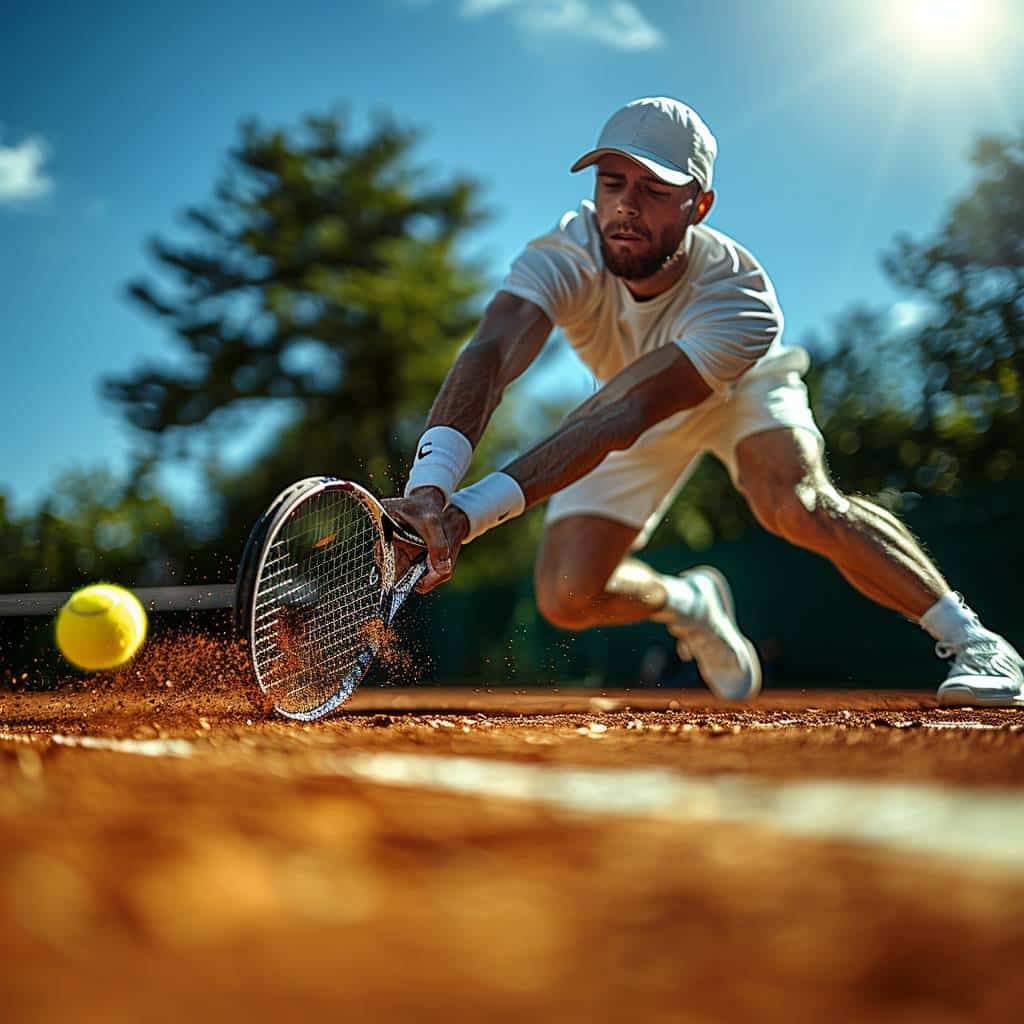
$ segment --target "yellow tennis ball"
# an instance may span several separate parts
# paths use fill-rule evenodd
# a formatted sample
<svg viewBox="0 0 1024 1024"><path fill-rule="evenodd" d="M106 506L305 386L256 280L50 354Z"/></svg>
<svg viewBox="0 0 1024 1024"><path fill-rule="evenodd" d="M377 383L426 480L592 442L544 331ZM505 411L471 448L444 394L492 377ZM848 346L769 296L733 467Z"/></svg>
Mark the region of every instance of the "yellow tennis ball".
<svg viewBox="0 0 1024 1024"><path fill-rule="evenodd" d="M145 640L147 629L147 616L141 603L130 591L112 584L94 584L74 592L60 611L56 621L56 642L62 654L73 665L88 672L114 668L130 660Z"/></svg>

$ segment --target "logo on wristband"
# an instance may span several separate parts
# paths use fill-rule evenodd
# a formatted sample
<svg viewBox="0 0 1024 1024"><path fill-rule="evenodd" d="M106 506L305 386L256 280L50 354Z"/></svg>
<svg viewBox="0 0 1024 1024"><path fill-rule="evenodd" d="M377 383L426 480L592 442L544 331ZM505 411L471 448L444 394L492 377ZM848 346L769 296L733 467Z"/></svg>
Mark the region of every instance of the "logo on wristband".
<svg viewBox="0 0 1024 1024"><path fill-rule="evenodd" d="M433 446L433 442L426 442L420 447L417 458L420 459L424 459L432 452Z"/></svg>

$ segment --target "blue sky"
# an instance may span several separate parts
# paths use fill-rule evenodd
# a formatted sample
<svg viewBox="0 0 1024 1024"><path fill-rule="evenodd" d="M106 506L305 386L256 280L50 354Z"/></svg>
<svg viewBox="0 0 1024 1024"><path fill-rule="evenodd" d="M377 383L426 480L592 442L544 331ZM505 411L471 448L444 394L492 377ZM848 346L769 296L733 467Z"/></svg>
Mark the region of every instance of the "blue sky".
<svg viewBox="0 0 1024 1024"><path fill-rule="evenodd" d="M41 495L60 469L105 464L120 469L136 439L97 392L101 376L175 354L163 330L124 299L124 282L151 270L144 244L152 235L181 235L180 210L208 198L242 118L255 114L268 124L293 125L305 114L347 103L360 125L373 110L385 109L426 132L419 155L439 172L468 171L481 178L497 217L473 238L496 283L519 248L590 193L591 175L568 175L569 164L592 144L605 118L626 100L653 94L675 95L697 108L719 138L718 201L710 222L757 253L776 283L787 317L787 338L796 342L856 300L908 310L884 280L877 257L896 232L928 233L971 177L965 155L978 133L1011 132L1024 122L1024 2L1013 0L692 0L378 0L377 4L186 2L171 5L15 3L0 36L0 282L3 371L0 375L0 488L22 509ZM189 497L187 466L164 478L181 503ZM977 23L943 28L949 11L981 11ZM221 438L226 449L245 452L248 438ZM569 385L581 377L572 363L557 364Z"/></svg>

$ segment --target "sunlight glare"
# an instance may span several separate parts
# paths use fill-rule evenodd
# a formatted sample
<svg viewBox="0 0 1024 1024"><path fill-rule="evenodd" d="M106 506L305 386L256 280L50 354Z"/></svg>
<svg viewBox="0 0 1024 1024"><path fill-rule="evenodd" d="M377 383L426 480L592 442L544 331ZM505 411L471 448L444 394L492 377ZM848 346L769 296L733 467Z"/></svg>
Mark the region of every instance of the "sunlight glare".
<svg viewBox="0 0 1024 1024"><path fill-rule="evenodd" d="M986 0L903 0L896 9L903 29L914 39L932 48L947 50L954 48L967 49L977 44L982 31L990 20L992 12Z"/></svg>

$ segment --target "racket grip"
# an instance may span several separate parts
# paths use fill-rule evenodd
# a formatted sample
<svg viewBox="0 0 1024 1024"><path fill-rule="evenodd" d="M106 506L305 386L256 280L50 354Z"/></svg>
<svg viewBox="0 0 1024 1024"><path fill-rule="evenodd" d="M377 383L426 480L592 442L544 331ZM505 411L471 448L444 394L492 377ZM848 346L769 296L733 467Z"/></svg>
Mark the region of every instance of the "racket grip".
<svg viewBox="0 0 1024 1024"><path fill-rule="evenodd" d="M393 590L390 605L387 616L386 625L390 627L398 612L419 581L425 574L428 568L428 564L425 558L414 563L406 572L404 576L397 581Z"/></svg>

